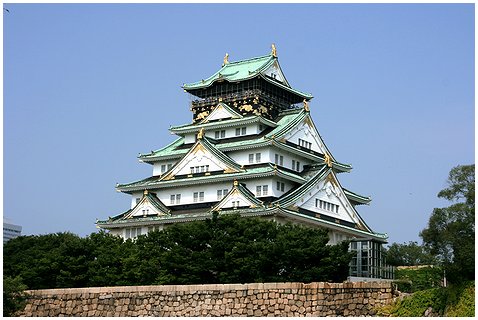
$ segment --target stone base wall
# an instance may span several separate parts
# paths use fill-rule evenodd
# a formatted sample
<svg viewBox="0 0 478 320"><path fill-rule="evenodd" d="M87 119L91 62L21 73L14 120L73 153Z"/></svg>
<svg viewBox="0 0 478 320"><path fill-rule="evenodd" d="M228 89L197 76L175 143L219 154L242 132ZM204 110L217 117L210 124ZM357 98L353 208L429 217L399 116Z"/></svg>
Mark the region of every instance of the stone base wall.
<svg viewBox="0 0 478 320"><path fill-rule="evenodd" d="M239 284L197 285L175 285L153 286L83 288L65 289L37 290L27 291L31 296L24 310L18 315L23 316L216 316L316 316L374 316L376 307L391 303L393 298L392 286L390 282L360 282L326 283L261 283Z"/></svg>

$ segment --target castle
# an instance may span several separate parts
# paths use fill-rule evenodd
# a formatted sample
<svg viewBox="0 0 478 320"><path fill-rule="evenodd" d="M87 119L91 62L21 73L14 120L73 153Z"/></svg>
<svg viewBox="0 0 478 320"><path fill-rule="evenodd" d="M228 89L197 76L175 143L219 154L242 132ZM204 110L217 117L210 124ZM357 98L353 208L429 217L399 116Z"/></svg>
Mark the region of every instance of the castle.
<svg viewBox="0 0 478 320"><path fill-rule="evenodd" d="M274 44L269 55L231 62L227 53L221 68L208 78L183 85L183 89L194 98L190 106L193 117L192 123L170 127L170 132L178 136L176 140L161 149L140 155L138 160L153 166L152 176L137 181L117 185L116 190L131 195L131 207L125 212L96 222L97 226L125 239L134 238L154 230L161 230L168 225L210 218L214 212L225 214L233 212L245 217L262 217L282 223L289 222L325 228L329 231L330 245L346 239L351 241L351 248L356 254L351 264L351 275L361 277L382 277L383 259L382 246L387 240L387 235L374 232L361 217L355 207L368 204L371 199L344 188L338 180L338 174L351 171L351 166L337 161L323 141L310 115L309 105L312 95L292 88L281 70Z"/></svg>

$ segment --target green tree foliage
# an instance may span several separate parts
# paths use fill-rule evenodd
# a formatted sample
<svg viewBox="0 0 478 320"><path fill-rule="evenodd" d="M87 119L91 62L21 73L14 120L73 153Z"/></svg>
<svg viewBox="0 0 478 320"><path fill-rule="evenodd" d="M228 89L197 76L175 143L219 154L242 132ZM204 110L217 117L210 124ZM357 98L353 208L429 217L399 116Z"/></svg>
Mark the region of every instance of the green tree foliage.
<svg viewBox="0 0 478 320"><path fill-rule="evenodd" d="M77 236L71 233L57 233L37 236L23 236L8 241L4 246L4 275L8 275L14 277L20 275L23 281L28 288L42 289L51 288L81 287L87 285L87 279L88 261L90 258L88 250L84 244L84 240Z"/></svg>
<svg viewBox="0 0 478 320"><path fill-rule="evenodd" d="M441 286L443 277L443 268L436 266L426 266L428 267L406 268L398 268L395 273L395 279L394 283L397 285L397 289L402 292L412 293L413 292L424 290Z"/></svg>
<svg viewBox="0 0 478 320"><path fill-rule="evenodd" d="M401 244L395 243L388 247L386 254L386 260L387 264L395 266L409 266L428 265L432 265L437 263L435 256L431 255L426 249L426 248L420 245L416 242L410 241L408 244L406 243Z"/></svg>
<svg viewBox="0 0 478 320"><path fill-rule="evenodd" d="M448 187L438 193L438 197L446 199L455 202L448 207L442 208L435 208L429 220L428 225L420 234L424 242L431 254L435 255L444 264L448 279L455 283L474 279L475 261L475 220L474 216L475 212L475 165L465 165L453 168L450 172L448 180Z"/></svg>
<svg viewBox="0 0 478 320"><path fill-rule="evenodd" d="M173 225L162 231L153 232L139 237L135 240L124 240L104 232L94 233L84 239L70 233L17 237L4 245L4 275L22 277L29 289L129 285L222 283L269 282L296 281L300 282L323 281L344 281L348 274L348 264L351 258L347 242L332 246L327 246L328 239L327 231L289 224L283 225L257 218L242 218L236 214L216 216L208 220Z"/></svg>
<svg viewBox="0 0 478 320"><path fill-rule="evenodd" d="M12 278L7 276L3 278L3 317L10 317L15 316L15 313L20 310L23 309L26 303L27 295L23 292L26 290L26 286L22 282L21 277Z"/></svg>
<svg viewBox="0 0 478 320"><path fill-rule="evenodd" d="M475 285L474 281L469 281L461 284L444 288L435 288L419 291L410 296L397 300L393 303L379 308L377 315L382 316L407 317L420 317L424 316L425 312L428 308L432 308L432 316L455 317L475 317Z"/></svg>

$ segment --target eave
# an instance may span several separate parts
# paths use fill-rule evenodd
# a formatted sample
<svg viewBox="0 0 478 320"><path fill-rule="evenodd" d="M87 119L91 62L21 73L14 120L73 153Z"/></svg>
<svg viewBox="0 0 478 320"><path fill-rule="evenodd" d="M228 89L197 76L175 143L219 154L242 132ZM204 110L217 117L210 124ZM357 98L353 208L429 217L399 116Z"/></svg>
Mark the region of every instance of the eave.
<svg viewBox="0 0 478 320"><path fill-rule="evenodd" d="M261 123L273 128L278 127L276 123L272 121L259 116L248 116L241 118L210 122L193 124L189 124L171 127L169 129L172 133L180 135L184 134L193 133L197 133L202 127L206 130L211 130L232 127L249 124L257 123Z"/></svg>
<svg viewBox="0 0 478 320"><path fill-rule="evenodd" d="M219 182L237 180L242 180L267 177L275 176L301 184L306 182L306 180L298 175L276 168L270 164L256 168L243 170L245 172L229 173L223 173L206 175L195 177L186 177L178 179L164 180L161 181L161 177L158 176L149 178L126 184L118 184L115 189L120 192L129 193L145 190L151 190L189 185L209 184L212 182Z"/></svg>

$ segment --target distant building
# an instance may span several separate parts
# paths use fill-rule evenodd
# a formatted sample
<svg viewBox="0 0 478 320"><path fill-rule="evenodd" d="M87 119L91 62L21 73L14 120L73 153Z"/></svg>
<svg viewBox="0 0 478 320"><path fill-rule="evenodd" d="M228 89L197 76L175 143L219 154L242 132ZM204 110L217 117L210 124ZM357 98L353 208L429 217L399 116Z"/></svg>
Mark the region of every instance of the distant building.
<svg viewBox="0 0 478 320"><path fill-rule="evenodd" d="M368 226L356 210L357 206L369 204L371 199L344 188L337 178L339 174L351 171L351 166L337 161L323 141L310 115L309 105L312 95L292 88L286 79L279 64L274 45L271 53L264 56L233 62L228 62L228 54L224 59L221 69L211 76L200 81L183 85L184 91L190 94L193 100L190 105L193 116L192 123L169 127L170 132L178 136L175 141L160 149L139 156L139 161L152 165L153 176L137 181L117 185L116 190L131 195L131 206L127 211L96 222L97 226L125 239L133 238L174 224L210 218L213 213L226 214L236 212L246 217L251 216L262 217L282 223L289 222L324 228L329 231L330 245L346 240L352 241L350 250L355 254L350 266L350 276L355 277L375 278L388 277L382 272L385 266L382 245L387 242L387 235L375 232ZM162 117L173 111L177 106L162 111ZM351 143L362 143L356 135Z"/></svg>
<svg viewBox="0 0 478 320"><path fill-rule="evenodd" d="M21 236L22 227L20 225L16 225L12 223L9 219L4 218L3 221L3 243L5 244L8 240Z"/></svg>

